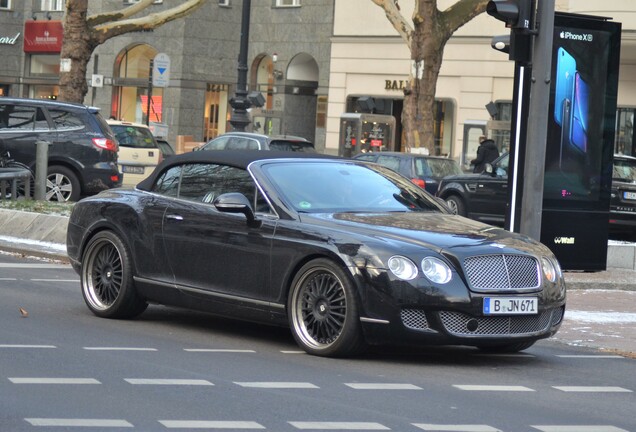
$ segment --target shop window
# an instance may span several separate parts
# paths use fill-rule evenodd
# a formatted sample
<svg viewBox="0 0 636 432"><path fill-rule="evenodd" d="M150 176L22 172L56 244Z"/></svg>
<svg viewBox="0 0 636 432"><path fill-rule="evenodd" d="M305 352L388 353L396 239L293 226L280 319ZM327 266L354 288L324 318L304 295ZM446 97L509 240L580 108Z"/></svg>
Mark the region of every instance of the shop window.
<svg viewBox="0 0 636 432"><path fill-rule="evenodd" d="M276 0L275 6L278 7L297 7L301 6L301 4L300 0Z"/></svg>
<svg viewBox="0 0 636 432"><path fill-rule="evenodd" d="M227 128L228 112L228 86L223 84L207 84L206 97L204 116L204 139L208 141L226 132Z"/></svg>
<svg viewBox="0 0 636 432"><path fill-rule="evenodd" d="M0 10L11 10L12 6L12 1L10 0L0 0Z"/></svg>
<svg viewBox="0 0 636 432"><path fill-rule="evenodd" d="M633 125L634 121L634 115L636 112L636 108L618 108L617 112L616 121L615 146L615 152L621 154L636 156L636 148L634 148L634 129Z"/></svg>
<svg viewBox="0 0 636 432"><path fill-rule="evenodd" d="M32 54L30 57L30 63L29 73L31 77L58 77L60 69L60 58L59 54Z"/></svg>
<svg viewBox="0 0 636 432"><path fill-rule="evenodd" d="M316 123L316 128L326 128L327 108L327 104L328 100L327 96L317 96Z"/></svg>
<svg viewBox="0 0 636 432"><path fill-rule="evenodd" d="M112 110L111 115L119 119L138 123L163 122L163 96L164 88L154 87L150 96L148 92L148 80L150 73L150 61L157 55L157 50L148 45L140 44L124 50L117 56L115 71L115 84L113 94Z"/></svg>
<svg viewBox="0 0 636 432"><path fill-rule="evenodd" d="M218 0L219 7L220 6L229 7L230 5L230 0Z"/></svg>
<svg viewBox="0 0 636 432"><path fill-rule="evenodd" d="M65 1L63 0L41 0L41 11L64 11Z"/></svg>

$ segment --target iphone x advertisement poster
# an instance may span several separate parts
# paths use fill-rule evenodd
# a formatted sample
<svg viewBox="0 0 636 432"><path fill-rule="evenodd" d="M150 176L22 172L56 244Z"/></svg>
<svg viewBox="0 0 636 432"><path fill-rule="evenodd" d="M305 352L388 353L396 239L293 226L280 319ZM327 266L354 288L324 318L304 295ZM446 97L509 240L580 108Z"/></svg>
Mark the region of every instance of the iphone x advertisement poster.
<svg viewBox="0 0 636 432"><path fill-rule="evenodd" d="M618 61L620 41L620 25L600 19L582 19L564 18L556 16L553 48L551 94L549 108L544 191L544 199L555 202L558 207L587 207L600 201L608 203L611 184L611 169L614 133L614 124L618 78Z"/></svg>

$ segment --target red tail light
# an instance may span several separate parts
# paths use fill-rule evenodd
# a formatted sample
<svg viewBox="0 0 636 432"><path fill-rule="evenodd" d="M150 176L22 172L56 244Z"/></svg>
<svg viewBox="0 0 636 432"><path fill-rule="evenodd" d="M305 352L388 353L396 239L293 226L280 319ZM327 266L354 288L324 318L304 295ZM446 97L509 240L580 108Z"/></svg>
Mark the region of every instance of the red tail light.
<svg viewBox="0 0 636 432"><path fill-rule="evenodd" d="M410 180L413 181L411 182L423 189L425 189L426 183L424 180L418 178L414 178Z"/></svg>
<svg viewBox="0 0 636 432"><path fill-rule="evenodd" d="M94 146L100 149L116 152L118 151L118 146L116 142L110 139L106 138L93 138L92 141Z"/></svg>

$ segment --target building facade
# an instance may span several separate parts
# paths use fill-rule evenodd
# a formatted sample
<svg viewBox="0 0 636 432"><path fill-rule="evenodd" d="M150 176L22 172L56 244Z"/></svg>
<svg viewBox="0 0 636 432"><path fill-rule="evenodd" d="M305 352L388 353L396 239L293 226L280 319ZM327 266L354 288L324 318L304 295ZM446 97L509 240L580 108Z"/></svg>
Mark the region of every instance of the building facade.
<svg viewBox="0 0 636 432"><path fill-rule="evenodd" d="M88 67L89 90L84 103L100 107L105 115L128 121L157 123L162 126L170 142L174 143L179 135L192 137L193 141L204 141L230 130L229 119L231 112L228 102L235 92L241 27L242 0L210 0L189 16L170 22L152 31L131 33L111 39L97 48ZM287 134L303 136L315 142L319 150L324 149L326 130L326 96L328 92L330 49L333 21L333 0L314 0L302 3L298 0L254 0L251 9L248 67L250 72L248 79L249 89L261 91L266 102L263 107L253 108L251 129L269 134ZM45 98L57 98L60 63L61 33L56 44L46 47L29 48L28 38L44 40L61 31L65 2L61 0L0 0L0 53L5 61L0 62L0 95ZM164 87L149 87L150 62L159 53L167 54L170 62L169 85ZM118 10L130 5L135 0L107 0L89 3L89 14ZM148 10L153 13L175 6L175 2L158 0Z"/></svg>
<svg viewBox="0 0 636 432"><path fill-rule="evenodd" d="M342 154L343 114L358 111L363 100L371 98L378 103L374 112L394 117L395 150L403 150L400 121L405 86L410 68L410 52L386 18L383 10L368 0L252 0L248 59L250 91L259 90L265 98L265 106L252 108L250 129L264 133L299 135L314 141L319 152ZM190 16L170 22L150 32L138 32L116 37L97 47L88 68L89 91L84 102L102 108L103 114L125 120L160 124L173 145L181 135L195 141L205 141L231 129L229 100L235 93L243 0L210 0ZM437 88L435 153L453 157L465 167L474 156L480 135L491 135L503 151L508 147L514 66L507 56L490 48L491 36L508 33L502 23L483 13L460 29L447 43ZM63 0L0 0L0 95L56 98L60 66L61 28L65 4ZM636 10L632 0L555 0L558 11L610 17L623 25L618 103L616 150L635 155L633 121L636 105ZM170 58L169 86L149 88L150 61L161 52ZM107 0L89 3L91 14L122 9L136 0ZM149 12L159 12L175 5L174 1L156 0ZM415 0L399 0L404 16L411 17ZM456 0L437 0L441 10L453 4ZM369 132L384 134L378 125ZM494 117L485 106L495 107Z"/></svg>
<svg viewBox="0 0 636 432"><path fill-rule="evenodd" d="M508 55L491 49L491 37L508 33L503 23L483 13L458 30L446 45L436 93L437 104L435 148L437 154L446 155L458 160L465 169L475 156L479 136L486 134L496 139L502 151L509 146L509 128L514 76L514 63L508 60ZM328 152L342 153L342 114L357 109L356 99L367 96L382 101L382 113L396 116L399 122L410 63L410 54L406 45L388 21L382 9L372 4L370 0L335 0L334 31L332 49L326 147ZM622 38L616 149L631 154L636 154L633 144L633 121L636 104L636 9L633 0L556 0L556 11L608 17L622 24ZM408 18L412 16L414 0L401 0L399 4L403 15ZM456 0L438 0L438 7L443 10L453 4ZM403 150L398 126L395 149ZM491 103L497 113L493 118L485 106Z"/></svg>

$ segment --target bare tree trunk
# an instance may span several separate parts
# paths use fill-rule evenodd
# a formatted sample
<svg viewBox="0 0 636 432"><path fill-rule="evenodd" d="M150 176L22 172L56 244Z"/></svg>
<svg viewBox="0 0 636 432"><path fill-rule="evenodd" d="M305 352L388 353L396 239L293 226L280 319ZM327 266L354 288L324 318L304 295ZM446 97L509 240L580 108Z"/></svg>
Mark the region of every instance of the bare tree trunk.
<svg viewBox="0 0 636 432"><path fill-rule="evenodd" d="M88 91L88 86L86 80L87 65L95 46L92 41L91 32L87 25L87 19L88 0L66 0L66 12L64 20L64 41L61 53L61 59L71 59L71 67L70 72L60 72L60 85L59 100L82 103Z"/></svg>

